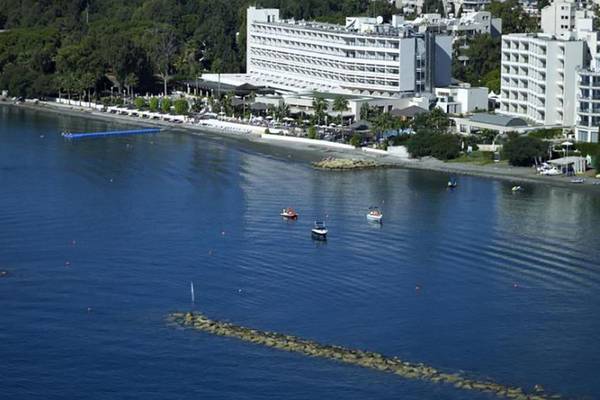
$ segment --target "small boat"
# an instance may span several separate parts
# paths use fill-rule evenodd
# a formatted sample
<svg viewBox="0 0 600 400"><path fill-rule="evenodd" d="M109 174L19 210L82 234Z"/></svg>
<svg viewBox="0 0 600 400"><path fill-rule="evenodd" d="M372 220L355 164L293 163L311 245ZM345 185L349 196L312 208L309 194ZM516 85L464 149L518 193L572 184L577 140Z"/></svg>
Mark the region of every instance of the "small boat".
<svg viewBox="0 0 600 400"><path fill-rule="evenodd" d="M520 186L513 186L511 190L513 191L511 192L518 192L523 191L523 188Z"/></svg>
<svg viewBox="0 0 600 400"><path fill-rule="evenodd" d="M294 220L298 218L298 214L296 212L293 208L288 207L288 208L283 209L279 216L281 216L286 219L294 219Z"/></svg>
<svg viewBox="0 0 600 400"><path fill-rule="evenodd" d="M321 239L326 239L326 238L328 231L326 227L323 222L319 221L316 221L313 228L312 227L311 233L314 238Z"/></svg>
<svg viewBox="0 0 600 400"><path fill-rule="evenodd" d="M381 211L376 207L371 207L370 206L369 211L366 215L367 220L370 221L377 222L381 223L382 221L383 215Z"/></svg>
<svg viewBox="0 0 600 400"><path fill-rule="evenodd" d="M581 184L585 182L585 179L581 178L575 178L577 179L572 179L570 182L574 184Z"/></svg>
<svg viewBox="0 0 600 400"><path fill-rule="evenodd" d="M447 184L447 187L450 188L456 188L457 186L457 181L454 179L450 179Z"/></svg>

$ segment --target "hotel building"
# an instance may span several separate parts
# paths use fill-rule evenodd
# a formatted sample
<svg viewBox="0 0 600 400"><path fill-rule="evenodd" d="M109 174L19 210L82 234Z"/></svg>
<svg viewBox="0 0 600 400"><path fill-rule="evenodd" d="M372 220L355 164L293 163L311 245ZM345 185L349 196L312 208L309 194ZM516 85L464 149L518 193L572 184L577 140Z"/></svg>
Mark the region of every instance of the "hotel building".
<svg viewBox="0 0 600 400"><path fill-rule="evenodd" d="M598 44L598 32L593 31L592 18L587 11L577 10L573 3L559 0L542 9L542 33L530 34L511 34L502 36L501 81L501 106L499 112L516 117L522 117L542 127L561 127L573 130L577 141L597 142L600 121L600 63L597 56Z"/></svg>
<svg viewBox="0 0 600 400"><path fill-rule="evenodd" d="M400 17L394 17L391 23L383 23L382 18L348 17L344 26L323 23L280 19L279 9L259 9L251 6L247 11L247 76L274 88L296 92L306 92L311 91L384 97L403 98L433 93L435 86L449 86L451 77L452 43L451 36L429 31L417 31Z"/></svg>

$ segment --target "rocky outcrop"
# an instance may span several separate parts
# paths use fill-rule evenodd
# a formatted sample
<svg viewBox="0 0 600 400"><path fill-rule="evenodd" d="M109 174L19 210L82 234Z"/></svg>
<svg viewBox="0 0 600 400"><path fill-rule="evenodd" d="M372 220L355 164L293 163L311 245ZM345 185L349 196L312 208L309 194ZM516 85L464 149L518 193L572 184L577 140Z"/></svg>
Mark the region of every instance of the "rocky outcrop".
<svg viewBox="0 0 600 400"><path fill-rule="evenodd" d="M368 160L350 159L326 158L320 161L312 163L314 167L322 169L337 170L346 170L365 169L369 169L378 167L381 165L374 161Z"/></svg>
<svg viewBox="0 0 600 400"><path fill-rule="evenodd" d="M309 356L325 358L393 374L409 379L415 379L427 381L434 383L449 384L459 389L482 392L496 395L497 397L518 400L537 400L560 399L559 395L547 395L539 385L535 386L534 393L526 394L522 388L503 385L487 380L481 380L469 379L461 374L444 372L423 364L406 362L396 357L387 357L378 353L346 348L339 346L322 344L309 340L289 335L266 331L261 331L221 321L212 320L201 314L188 312L189 313L173 313L168 317L172 322L187 328L195 329L217 335L231 337L245 341L282 350L304 354Z"/></svg>

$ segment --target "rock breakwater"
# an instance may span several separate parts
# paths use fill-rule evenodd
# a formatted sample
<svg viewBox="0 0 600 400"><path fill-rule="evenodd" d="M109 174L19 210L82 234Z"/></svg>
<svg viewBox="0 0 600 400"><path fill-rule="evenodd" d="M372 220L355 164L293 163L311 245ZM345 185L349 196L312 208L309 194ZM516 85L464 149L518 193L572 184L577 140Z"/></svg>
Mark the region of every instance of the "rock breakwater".
<svg viewBox="0 0 600 400"><path fill-rule="evenodd" d="M294 336L249 328L222 321L212 320L201 314L188 312L189 313L173 313L168 317L171 321L183 327L195 329L217 335L235 338L252 343L287 351L299 353L310 356L324 358L398 375L404 378L421 380L433 383L448 384L460 389L493 394L500 398L520 400L536 400L561 399L559 395L548 395L539 384L534 387L531 393L527 393L522 388L500 384L489 380L479 380L467 378L461 374L444 372L423 364L407 362L395 357L388 357L378 353L347 348L339 346L322 344Z"/></svg>
<svg viewBox="0 0 600 400"><path fill-rule="evenodd" d="M369 169L380 167L381 165L371 160L349 159L330 158L332 157L315 162L312 163L313 167L322 169L337 170Z"/></svg>

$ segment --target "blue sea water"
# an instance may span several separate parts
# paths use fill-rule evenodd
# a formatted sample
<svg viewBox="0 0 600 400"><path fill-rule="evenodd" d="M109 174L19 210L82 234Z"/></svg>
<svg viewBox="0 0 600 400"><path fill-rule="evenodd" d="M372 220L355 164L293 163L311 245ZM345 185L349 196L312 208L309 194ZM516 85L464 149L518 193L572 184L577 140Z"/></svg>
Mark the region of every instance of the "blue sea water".
<svg viewBox="0 0 600 400"><path fill-rule="evenodd" d="M197 309L211 317L261 329L283 332L323 342L374 351L481 379L530 388L537 384L568 398L600 398L600 244L600 195L532 184L522 193L510 193L511 182L460 176L458 190L448 191L444 174L398 169L337 173L310 169L304 153L166 130L160 135L68 141L59 136L60 130L88 131L124 128L118 124L4 107L0 108L0 268L10 274L0 279L0 399L492 399L490 395L460 391L449 386L415 381L326 360L307 357L170 326L164 317L171 311ZM331 233L326 243L311 241L310 228L315 218L325 218ZM365 212L371 205L380 205L386 217L382 227L365 222ZM295 206L301 218L288 223L277 217L281 207ZM190 304L190 280L195 284L196 305Z"/></svg>

